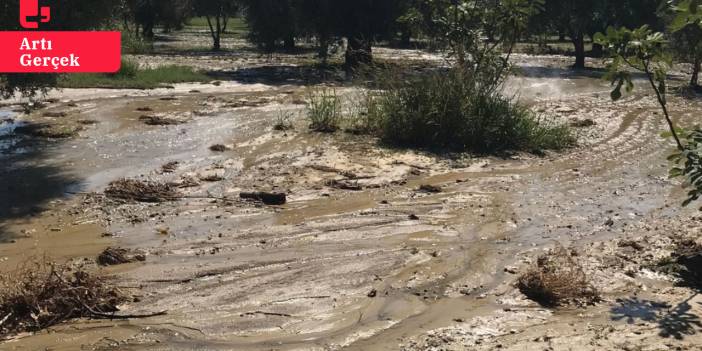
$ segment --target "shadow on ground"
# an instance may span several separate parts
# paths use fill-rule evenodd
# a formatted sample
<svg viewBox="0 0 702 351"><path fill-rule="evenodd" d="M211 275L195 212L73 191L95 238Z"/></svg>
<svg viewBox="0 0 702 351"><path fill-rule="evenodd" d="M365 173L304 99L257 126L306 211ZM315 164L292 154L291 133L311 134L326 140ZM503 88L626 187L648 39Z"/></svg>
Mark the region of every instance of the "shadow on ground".
<svg viewBox="0 0 702 351"><path fill-rule="evenodd" d="M666 338L673 338L681 340L688 336L691 336L702 331L702 322L699 316L692 312L692 306L689 302L698 295L696 293L675 306L651 300L640 299L636 297L619 300L617 305L611 309L612 320L617 321L625 321L629 324L633 324L639 321L654 323L658 326L660 336Z"/></svg>
<svg viewBox="0 0 702 351"><path fill-rule="evenodd" d="M51 153L61 142L43 139L18 136L11 130L4 135L0 135L0 186L0 243L6 243L17 237L7 229L9 221L27 219L38 215L45 211L47 204L51 201L65 196L67 191L80 191L82 184L75 176L69 174L66 169L56 165Z"/></svg>

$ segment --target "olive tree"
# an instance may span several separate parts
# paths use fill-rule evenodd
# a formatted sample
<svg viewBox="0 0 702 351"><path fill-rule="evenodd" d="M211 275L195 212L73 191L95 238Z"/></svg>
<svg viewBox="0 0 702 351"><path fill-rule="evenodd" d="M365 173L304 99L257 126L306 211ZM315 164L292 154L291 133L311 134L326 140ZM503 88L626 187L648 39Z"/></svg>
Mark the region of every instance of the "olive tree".
<svg viewBox="0 0 702 351"><path fill-rule="evenodd" d="M669 128L668 134L674 139L677 151L668 158L676 164L671 170L670 177L683 177L691 188L684 203L685 207L702 197L702 130L698 129L690 131L678 128L673 121L668 108L667 94L668 90L667 78L669 69L672 65L672 57L663 33L655 32L645 25L637 29L631 30L626 28L616 29L611 27L604 33L596 33L595 41L604 46L611 58L606 77L611 80L614 87L611 96L614 101L619 100L623 95L622 90L631 91L634 87L631 75L631 69L644 73L651 88L655 94Z"/></svg>

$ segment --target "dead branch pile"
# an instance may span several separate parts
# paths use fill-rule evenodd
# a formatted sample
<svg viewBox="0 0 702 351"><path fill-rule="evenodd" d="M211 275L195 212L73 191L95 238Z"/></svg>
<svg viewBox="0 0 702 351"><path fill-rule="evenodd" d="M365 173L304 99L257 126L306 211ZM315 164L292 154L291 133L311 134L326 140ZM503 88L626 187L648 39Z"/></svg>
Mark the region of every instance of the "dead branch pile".
<svg viewBox="0 0 702 351"><path fill-rule="evenodd" d="M71 319L84 317L103 318L118 311L117 305L126 302L127 297L114 287L104 279L87 272L81 268L73 268L49 263L44 260L33 260L14 272L0 275L0 338L16 333L37 331Z"/></svg>
<svg viewBox="0 0 702 351"><path fill-rule="evenodd" d="M107 266L123 264L146 260L146 256L144 254L121 248L113 248L111 247L104 250L97 258L97 263L102 266Z"/></svg>
<svg viewBox="0 0 702 351"><path fill-rule="evenodd" d="M518 279L517 286L521 292L529 298L545 306L557 306L572 303L580 303L591 304L599 301L599 293L590 283L581 265L576 262L571 252L563 247L559 246L538 258L536 266L530 269Z"/></svg>
<svg viewBox="0 0 702 351"><path fill-rule="evenodd" d="M105 190L105 194L108 198L120 200L144 202L162 202L171 201L180 198L181 195L172 184L142 181L130 179L120 179L109 184L107 189Z"/></svg>
<svg viewBox="0 0 702 351"><path fill-rule="evenodd" d="M185 123L184 121L173 118L164 117L160 116L152 115L143 115L139 117L140 121L148 125L156 126L171 125L176 125Z"/></svg>

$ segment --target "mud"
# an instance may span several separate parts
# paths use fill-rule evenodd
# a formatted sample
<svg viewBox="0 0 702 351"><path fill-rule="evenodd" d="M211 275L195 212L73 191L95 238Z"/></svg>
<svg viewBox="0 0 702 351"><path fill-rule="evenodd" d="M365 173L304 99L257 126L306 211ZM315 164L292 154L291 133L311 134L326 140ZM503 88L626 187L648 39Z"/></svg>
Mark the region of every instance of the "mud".
<svg viewBox="0 0 702 351"><path fill-rule="evenodd" d="M698 238L702 224L695 210L679 208L685 192L667 177L666 157L672 145L658 135L664 126L653 97L637 92L618 103L609 102L607 82L566 70L560 60L537 56L510 82L510 93L563 124L589 119L595 123L577 129L579 146L560 154L535 155L519 154L504 158L440 155L383 148L373 139L343 134L318 134L308 131L299 101L306 88L298 85L247 85L234 82L195 88L191 84L153 91L63 91L58 102L28 116L9 115L13 124L93 122L72 138L47 141L17 134L0 124L4 185L0 190L1 205L0 257L10 266L30 254L46 253L60 259L92 259L109 246L144 252L146 260L102 269L138 295L138 301L121 308L135 314L167 310L169 315L134 321L74 321L35 335L23 335L0 345L7 350L73 350L77 348L101 350L350 350L597 349L695 349L699 343L699 299L690 288L675 287L670 277L644 268L671 251L671 235ZM526 300L512 285L518 273L555 241L580 251L594 285L604 292L605 302L585 309L548 310ZM124 203L110 200L102 194L109 183L120 178L179 184L182 198L160 203ZM701 102L671 97L672 112L685 124L694 123ZM286 205L272 206L240 199L240 192L286 193ZM178 125L146 126L138 120L147 107L151 113L187 121ZM645 236L650 249L641 252L616 243ZM281 111L290 113L293 129L281 131L274 128ZM661 332L667 324L686 324L676 332ZM65 117L45 118L45 112L63 112ZM224 145L223 151L212 152L211 145Z"/></svg>

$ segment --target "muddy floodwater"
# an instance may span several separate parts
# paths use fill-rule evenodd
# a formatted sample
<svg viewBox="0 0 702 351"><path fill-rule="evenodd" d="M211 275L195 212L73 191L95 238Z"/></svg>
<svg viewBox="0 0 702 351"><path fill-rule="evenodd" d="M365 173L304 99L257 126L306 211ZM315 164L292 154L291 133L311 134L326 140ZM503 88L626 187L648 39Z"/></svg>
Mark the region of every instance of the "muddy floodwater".
<svg viewBox="0 0 702 351"><path fill-rule="evenodd" d="M309 131L304 116L304 97L309 88L300 84L229 81L218 84L187 84L149 91L65 90L49 94L57 100L27 115L10 106L0 108L0 270L8 271L32 256L46 256L58 261L91 261L109 245L145 252L146 261L100 269L137 298L120 308L128 313L168 312L164 316L124 321L75 320L32 335L22 335L0 343L1 350L508 350L701 349L700 324L702 297L672 284L670 280L645 269L629 275L624 267L639 261L620 259L618 241L646 237L654 256L667 234L700 236L702 220L695 208L680 208L686 191L669 179L667 157L674 145L659 135L666 127L653 97L641 88L617 103L610 102L609 85L594 74L574 73L556 58L516 56L522 72L508 82L506 92L560 123L574 124L579 146L559 153L509 155L502 157L445 155L386 148L373 139L343 133L319 134ZM580 251L595 285L603 292L604 302L581 309L551 310L527 300L513 285L517 273L556 242ZM183 199L153 204L112 202L102 194L109 182L124 178L182 184ZM671 113L688 126L699 122L702 100L672 96ZM238 199L246 190L287 193L286 205L266 206ZM39 124L76 131L70 138L48 139L17 132L18 128ZM670 331L661 321L668 316L645 301L688 306ZM142 122L143 112L177 120L178 124L150 126ZM293 130L279 131L273 128L282 114L292 116ZM421 191L427 185L438 187L440 192ZM220 153L209 148L216 144L225 146Z"/></svg>

